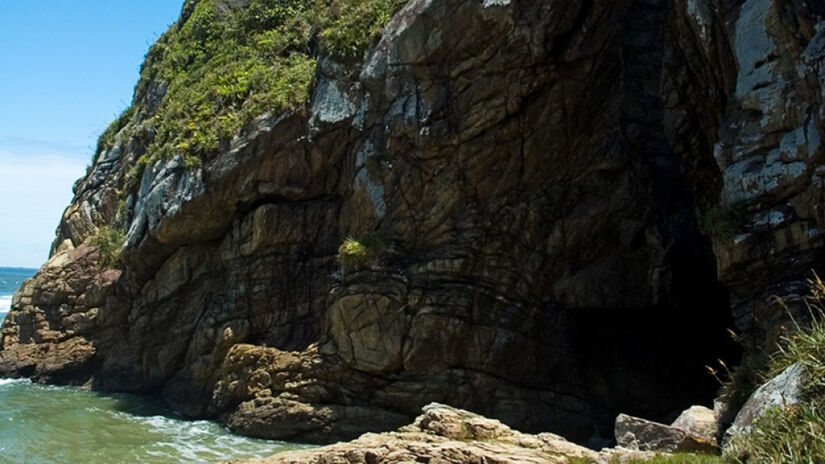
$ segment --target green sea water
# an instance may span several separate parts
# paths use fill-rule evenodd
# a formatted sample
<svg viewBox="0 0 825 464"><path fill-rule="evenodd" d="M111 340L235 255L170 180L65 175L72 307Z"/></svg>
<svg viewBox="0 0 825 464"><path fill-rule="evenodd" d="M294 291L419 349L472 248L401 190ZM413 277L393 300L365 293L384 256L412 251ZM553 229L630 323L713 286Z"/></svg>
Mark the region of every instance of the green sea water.
<svg viewBox="0 0 825 464"><path fill-rule="evenodd" d="M36 385L23 380L0 380L0 464L147 463L209 463L238 458L264 457L282 451L301 447L285 443L251 439L232 434L217 424L207 421L187 421L176 418L162 405L142 397L127 395L105 395L76 389Z"/></svg>
<svg viewBox="0 0 825 464"><path fill-rule="evenodd" d="M158 401L136 395L104 394L71 388L38 385L25 380L0 379L0 464L95 464L136 463L144 464L211 463L231 459L265 457L284 450L301 448L302 445L253 439L235 435L213 422L183 420ZM35 271L0 268L0 321L5 316L13 291Z"/></svg>

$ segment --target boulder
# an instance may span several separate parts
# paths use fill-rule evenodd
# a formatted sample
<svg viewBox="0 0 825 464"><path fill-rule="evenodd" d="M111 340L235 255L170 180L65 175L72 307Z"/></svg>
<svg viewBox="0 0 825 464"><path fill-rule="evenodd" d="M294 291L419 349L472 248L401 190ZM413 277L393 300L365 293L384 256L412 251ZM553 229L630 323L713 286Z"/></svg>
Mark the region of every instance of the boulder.
<svg viewBox="0 0 825 464"><path fill-rule="evenodd" d="M693 406L682 412L679 416L670 426L683 430L692 436L700 438L710 443L718 444L718 439L720 432L720 426L717 415L715 411L703 406Z"/></svg>
<svg viewBox="0 0 825 464"><path fill-rule="evenodd" d="M738 413L733 424L726 432L726 440L734 436L748 432L756 419L769 408L777 406L787 406L800 403L803 399L802 389L805 376L804 366L800 363L795 363L778 375L761 386L752 394Z"/></svg>
<svg viewBox="0 0 825 464"><path fill-rule="evenodd" d="M618 446L625 448L668 453L685 452L715 453L719 449L715 443L698 436L694 436L687 430L631 416L621 414L616 418L615 429L615 435Z"/></svg>

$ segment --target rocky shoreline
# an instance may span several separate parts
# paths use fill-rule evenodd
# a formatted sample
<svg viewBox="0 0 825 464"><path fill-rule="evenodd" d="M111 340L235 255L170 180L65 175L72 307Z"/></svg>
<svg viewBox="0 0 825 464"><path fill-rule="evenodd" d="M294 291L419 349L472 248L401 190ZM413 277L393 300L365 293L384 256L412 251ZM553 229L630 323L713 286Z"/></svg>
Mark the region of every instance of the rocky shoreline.
<svg viewBox="0 0 825 464"><path fill-rule="evenodd" d="M75 197L62 217L49 261L15 295L0 337L0 375L159 396L187 417L216 419L243 434L324 444L403 427L433 401L477 412L529 433L554 431L577 443L610 442L620 412L670 423L675 411L712 401L719 385L704 370L721 358L734 365L741 353L727 332L734 328L752 346L771 347L789 319L767 296L782 296L795 316L805 317L804 281L824 261L825 131L825 6L820 2L768 0L645 0L542 2L511 0L411 0L372 27L362 56L338 56L327 43L336 33L292 24L263 0L187 0L180 19L149 53L130 109L106 132L89 173L75 184ZM196 62L212 70L209 52L176 62L172 54L193 43L217 47L247 30L252 30L247 47L274 44L288 48L254 55L251 69L312 69L294 106L255 114L207 151L182 142L169 148L169 102L186 90L174 85ZM394 435L370 436L352 446L369 449L375 440L418 443L435 459L453 449L453 439L420 425ZM245 93L235 100L237 113L209 115L230 123L259 101ZM541 435L518 435L537 447L512 453L553 453ZM230 98L217 98L196 108L218 111ZM176 135L195 136L196 124ZM335 18L341 28L359 21ZM276 82L298 88L304 80ZM467 453L486 453L480 443Z"/></svg>
<svg viewBox="0 0 825 464"><path fill-rule="evenodd" d="M443 405L434 403L424 407L422 413L413 424L401 428L397 431L378 434L367 434L351 442L326 446L321 448L281 453L269 458L244 461L232 461L226 464L316 464L336 463L341 464L381 464L411 462L449 463L470 463L493 462L503 464L539 464L596 463L603 464L654 457L656 453L617 448L597 452L569 442L563 438L549 433L530 435L514 431L497 421Z"/></svg>

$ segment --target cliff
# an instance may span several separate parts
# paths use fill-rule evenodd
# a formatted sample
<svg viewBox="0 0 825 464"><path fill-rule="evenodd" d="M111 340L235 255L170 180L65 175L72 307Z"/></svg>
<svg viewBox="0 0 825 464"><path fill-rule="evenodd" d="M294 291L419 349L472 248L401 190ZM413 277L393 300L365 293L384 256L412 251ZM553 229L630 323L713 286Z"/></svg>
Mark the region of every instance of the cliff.
<svg viewBox="0 0 825 464"><path fill-rule="evenodd" d="M580 442L609 440L619 411L661 420L691 404L711 401L717 386L703 369L718 358L737 358L726 331L734 326L757 343L771 344L787 316L768 303L770 294L794 298L811 269L822 265L825 62L825 4L795 0L618 0L614 2L493 0L327 1L278 0L188 0L179 21L149 50L131 106L102 136L95 159L60 223L49 262L17 293L1 333L0 375L159 395L188 416L217 418L239 432L263 437L325 442L407 425L425 404L435 401L489 415L521 430L557 432Z"/></svg>

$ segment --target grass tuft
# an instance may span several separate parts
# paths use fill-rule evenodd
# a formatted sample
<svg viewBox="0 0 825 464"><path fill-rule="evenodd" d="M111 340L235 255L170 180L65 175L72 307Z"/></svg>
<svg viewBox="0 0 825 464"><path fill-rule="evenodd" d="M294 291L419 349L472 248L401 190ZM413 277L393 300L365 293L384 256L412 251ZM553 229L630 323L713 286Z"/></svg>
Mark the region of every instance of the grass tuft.
<svg viewBox="0 0 825 464"><path fill-rule="evenodd" d="M342 268L347 271L362 269L377 261L386 248L386 242L379 232L374 232L365 235L359 241L351 237L346 238L339 248L337 259Z"/></svg>
<svg viewBox="0 0 825 464"><path fill-rule="evenodd" d="M366 267L372 259L372 253L363 243L348 236L339 248L337 257L339 263L344 270L353 270Z"/></svg>
<svg viewBox="0 0 825 464"><path fill-rule="evenodd" d="M678 453L674 454L663 454L647 460L634 459L623 461L615 459L609 464L722 464L723 460L720 456L704 454Z"/></svg>
<svg viewBox="0 0 825 464"><path fill-rule="evenodd" d="M794 331L782 337L778 350L769 360L766 378L773 377L795 363L801 363L805 370L803 393L806 401L796 405L788 405L771 408L755 421L749 433L733 437L726 446L724 456L727 462L746 464L777 463L796 463L805 464L825 462L825 319L823 311L825 300L825 286L817 275L810 282L810 295L804 300L809 310L812 321L808 327L797 325Z"/></svg>

